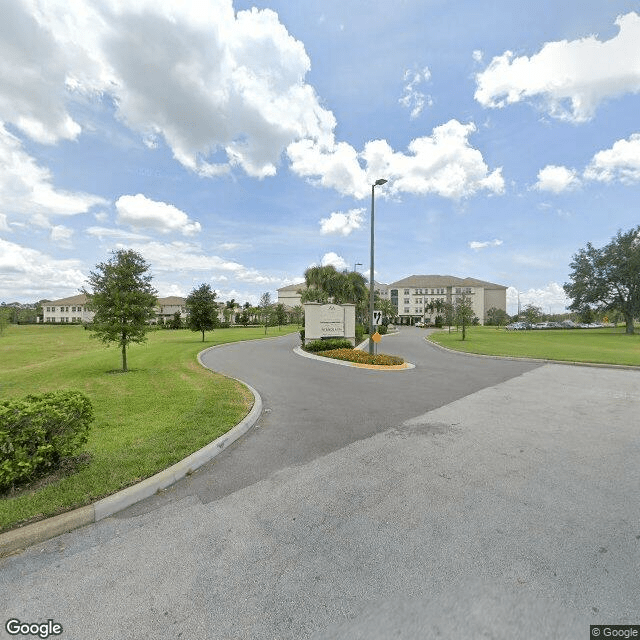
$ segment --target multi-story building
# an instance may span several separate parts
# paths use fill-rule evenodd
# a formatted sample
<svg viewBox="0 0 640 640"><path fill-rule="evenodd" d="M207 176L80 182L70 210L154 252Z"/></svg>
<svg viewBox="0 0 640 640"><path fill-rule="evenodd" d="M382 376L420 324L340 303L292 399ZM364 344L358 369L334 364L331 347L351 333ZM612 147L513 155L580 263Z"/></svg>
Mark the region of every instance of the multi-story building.
<svg viewBox="0 0 640 640"><path fill-rule="evenodd" d="M397 311L396 321L402 324L413 324L418 321L430 323L435 321L436 312L429 309L430 303L439 300L444 303L455 303L456 299L466 293L471 299L474 314L484 325L487 311L493 307L506 311L506 286L471 278L462 278L445 275L413 275L390 284L374 282L374 291L382 298L390 299ZM278 301L292 307L300 304L301 293L306 287L305 282L278 288Z"/></svg>
<svg viewBox="0 0 640 640"><path fill-rule="evenodd" d="M91 322L95 314L87 308L87 297L84 293L74 296L48 302L43 305L43 323L76 323ZM157 298L156 317L152 322L161 324L172 320L176 312L180 313L182 319L186 318L186 299L176 296Z"/></svg>
<svg viewBox="0 0 640 640"><path fill-rule="evenodd" d="M47 302L43 306L43 323L73 323L90 322L95 314L87 309L87 296L83 294Z"/></svg>
<svg viewBox="0 0 640 640"><path fill-rule="evenodd" d="M431 275L413 275L388 285L388 296L397 310L397 316L400 323L409 324L419 321L429 323L435 320L436 312L430 310L429 304L438 300L444 303L455 303L458 298L464 294L470 297L474 314L483 325L486 318L486 312L493 307L506 311L506 286L495 284L472 278L460 278L453 276Z"/></svg>

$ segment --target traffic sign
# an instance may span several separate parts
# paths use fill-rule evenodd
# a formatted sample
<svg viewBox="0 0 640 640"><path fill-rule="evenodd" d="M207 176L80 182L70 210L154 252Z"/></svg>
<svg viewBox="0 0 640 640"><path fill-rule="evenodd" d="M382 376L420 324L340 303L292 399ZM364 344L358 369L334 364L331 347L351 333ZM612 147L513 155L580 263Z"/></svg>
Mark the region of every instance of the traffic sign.
<svg viewBox="0 0 640 640"><path fill-rule="evenodd" d="M381 340L381 336L377 331L371 336L371 340L375 343L379 343Z"/></svg>
<svg viewBox="0 0 640 640"><path fill-rule="evenodd" d="M375 311L374 309L373 316L374 325L379 325L381 322L382 316L382 312L380 311Z"/></svg>

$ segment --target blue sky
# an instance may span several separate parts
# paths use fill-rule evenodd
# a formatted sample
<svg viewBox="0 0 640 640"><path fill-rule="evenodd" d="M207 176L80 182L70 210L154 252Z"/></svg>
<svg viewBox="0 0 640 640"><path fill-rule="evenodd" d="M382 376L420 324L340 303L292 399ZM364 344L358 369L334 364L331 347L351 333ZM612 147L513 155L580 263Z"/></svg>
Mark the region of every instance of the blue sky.
<svg viewBox="0 0 640 640"><path fill-rule="evenodd" d="M160 295L183 295L207 281L222 299L257 302L262 292L300 281L307 266L322 263L369 273L370 186L378 177L390 180L376 191L376 280L387 283L414 274L445 274L479 278L508 286L508 311L515 312L517 296L555 313L564 310L570 258L589 241L600 247L619 231L636 226L640 188L640 1L557 2L408 0L389 3L350 0L236 1L103 0L8 0L0 29L0 301L30 301L76 294L97 262L107 260L113 248L134 248L148 260Z"/></svg>

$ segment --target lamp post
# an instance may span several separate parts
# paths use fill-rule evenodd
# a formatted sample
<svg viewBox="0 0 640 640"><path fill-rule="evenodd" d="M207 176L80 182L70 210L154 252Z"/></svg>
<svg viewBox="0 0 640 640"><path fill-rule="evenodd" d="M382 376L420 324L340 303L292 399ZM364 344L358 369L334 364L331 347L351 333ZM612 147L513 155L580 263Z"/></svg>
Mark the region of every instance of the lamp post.
<svg viewBox="0 0 640 640"><path fill-rule="evenodd" d="M369 354L374 355L374 343L371 337L373 335L374 319L374 195L375 187L383 185L388 182L386 179L378 179L371 186L371 231L370 254L370 280L369 303Z"/></svg>

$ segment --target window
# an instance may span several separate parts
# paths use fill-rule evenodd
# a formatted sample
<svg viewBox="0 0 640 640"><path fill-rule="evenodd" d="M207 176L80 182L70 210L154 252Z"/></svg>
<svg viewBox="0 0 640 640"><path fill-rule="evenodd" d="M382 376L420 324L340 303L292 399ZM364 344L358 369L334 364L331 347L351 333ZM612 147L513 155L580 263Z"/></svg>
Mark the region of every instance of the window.
<svg viewBox="0 0 640 640"><path fill-rule="evenodd" d="M410 309L409 307L405 307L404 309L404 313L406 314L410 313Z"/></svg>
<svg viewBox="0 0 640 640"><path fill-rule="evenodd" d="M418 304L422 304L422 298L416 298L415 303Z"/></svg>
<svg viewBox="0 0 640 640"><path fill-rule="evenodd" d="M410 290L408 289L404 289L404 295L410 295Z"/></svg>
<svg viewBox="0 0 640 640"><path fill-rule="evenodd" d="M410 299L408 298L404 298L404 303L405 305L410 304Z"/></svg>

